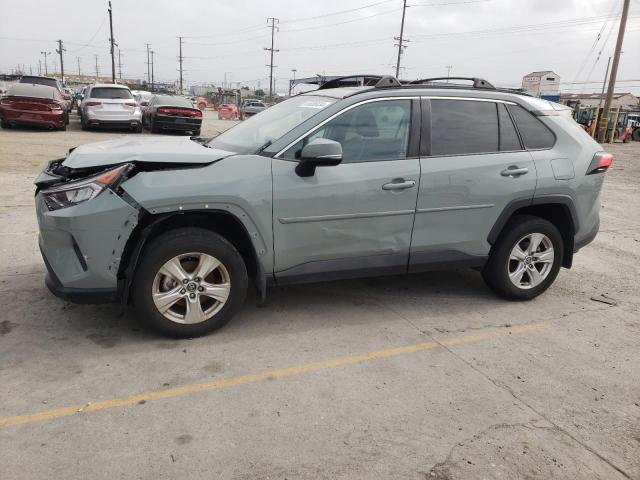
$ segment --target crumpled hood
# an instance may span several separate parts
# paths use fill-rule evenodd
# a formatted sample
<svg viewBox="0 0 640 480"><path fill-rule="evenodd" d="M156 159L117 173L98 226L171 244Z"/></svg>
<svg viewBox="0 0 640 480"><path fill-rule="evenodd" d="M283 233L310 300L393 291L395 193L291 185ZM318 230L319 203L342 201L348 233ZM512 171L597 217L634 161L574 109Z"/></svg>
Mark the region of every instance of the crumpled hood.
<svg viewBox="0 0 640 480"><path fill-rule="evenodd" d="M83 168L89 168L131 162L175 163L194 164L203 164L212 162L234 154L234 152L209 148L186 137L155 137L126 138L92 143L83 145L76 148L71 152L63 163L64 166L74 169Z"/></svg>

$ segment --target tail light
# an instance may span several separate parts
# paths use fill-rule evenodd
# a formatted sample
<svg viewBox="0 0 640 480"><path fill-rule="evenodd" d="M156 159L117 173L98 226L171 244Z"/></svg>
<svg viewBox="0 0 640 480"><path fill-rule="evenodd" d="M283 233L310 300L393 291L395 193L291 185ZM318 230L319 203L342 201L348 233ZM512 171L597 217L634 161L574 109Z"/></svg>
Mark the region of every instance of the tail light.
<svg viewBox="0 0 640 480"><path fill-rule="evenodd" d="M611 153L601 152L597 152L594 156L592 161L587 170L586 175L597 174L606 172L611 165L614 157Z"/></svg>
<svg viewBox="0 0 640 480"><path fill-rule="evenodd" d="M98 106L101 105L101 102L93 101L89 101L85 103L85 106L90 107L94 106Z"/></svg>
<svg viewBox="0 0 640 480"><path fill-rule="evenodd" d="M132 107L137 107L138 105L138 103L134 102L125 102L125 104L124 105Z"/></svg>
<svg viewBox="0 0 640 480"><path fill-rule="evenodd" d="M160 107L156 110L160 114L175 115L187 116L192 117L202 117L202 112L199 110L186 108L172 107Z"/></svg>

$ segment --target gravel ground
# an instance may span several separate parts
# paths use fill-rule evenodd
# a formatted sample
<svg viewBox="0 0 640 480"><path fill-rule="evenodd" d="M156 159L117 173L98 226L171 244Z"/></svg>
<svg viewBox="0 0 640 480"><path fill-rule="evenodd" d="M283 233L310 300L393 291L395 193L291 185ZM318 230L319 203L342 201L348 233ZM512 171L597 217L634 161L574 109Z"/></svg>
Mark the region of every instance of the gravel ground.
<svg viewBox="0 0 640 480"><path fill-rule="evenodd" d="M0 130L0 389L0 479L68 478L381 479L640 478L640 215L640 143L609 145L616 158L604 186L601 230L595 241L576 255L572 270L562 270L554 286L542 296L528 303L505 302L490 294L475 271L447 272L275 288L266 307L257 309L252 298L238 317L222 331L201 339L177 341L161 338L143 328L131 312L122 313L117 306L76 306L54 298L43 285L44 268L37 247L32 181L47 160L63 156L71 146L131 134L82 132L75 117L68 131ZM203 137L232 125L206 112Z"/></svg>

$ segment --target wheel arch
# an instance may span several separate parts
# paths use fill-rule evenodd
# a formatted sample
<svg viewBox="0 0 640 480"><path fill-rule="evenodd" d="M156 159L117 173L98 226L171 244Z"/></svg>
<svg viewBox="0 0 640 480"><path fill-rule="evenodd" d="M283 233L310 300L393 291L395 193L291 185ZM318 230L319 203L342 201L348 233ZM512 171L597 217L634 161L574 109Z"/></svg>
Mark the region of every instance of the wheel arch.
<svg viewBox="0 0 640 480"><path fill-rule="evenodd" d="M266 289L266 280L263 267L258 256L246 226L233 214L227 211L217 210L192 210L184 212L174 212L158 214L147 213L143 215L135 230L131 234L124 248L118 272L118 294L123 304L128 304L133 276L144 250L150 241L162 234L172 230L188 227L202 228L217 233L234 245L244 260L249 277L254 279L258 291L264 296Z"/></svg>
<svg viewBox="0 0 640 480"><path fill-rule="evenodd" d="M571 268L573 259L575 235L579 228L579 223L576 209L572 198L567 195L547 195L529 199L514 200L507 205L492 228L487 239L491 246L495 244L510 219L517 215L531 215L546 219L556 226L562 235L564 251L562 266L566 268Z"/></svg>

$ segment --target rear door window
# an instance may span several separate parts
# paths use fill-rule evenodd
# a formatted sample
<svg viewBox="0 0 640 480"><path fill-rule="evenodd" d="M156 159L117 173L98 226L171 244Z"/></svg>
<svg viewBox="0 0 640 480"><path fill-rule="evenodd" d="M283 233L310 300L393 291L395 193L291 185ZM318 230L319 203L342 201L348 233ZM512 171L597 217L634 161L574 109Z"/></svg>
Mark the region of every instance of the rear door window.
<svg viewBox="0 0 640 480"><path fill-rule="evenodd" d="M474 154L495 152L499 151L498 116L496 103L485 101L438 99L431 99L431 156Z"/></svg>
<svg viewBox="0 0 640 480"><path fill-rule="evenodd" d="M524 144L527 149L547 149L552 148L555 142L555 135L543 123L530 113L518 105L509 105L508 108L512 115L522 138Z"/></svg>
<svg viewBox="0 0 640 480"><path fill-rule="evenodd" d="M131 93L128 89L121 88L101 87L96 87L91 90L91 98L110 99L132 99L133 97Z"/></svg>

